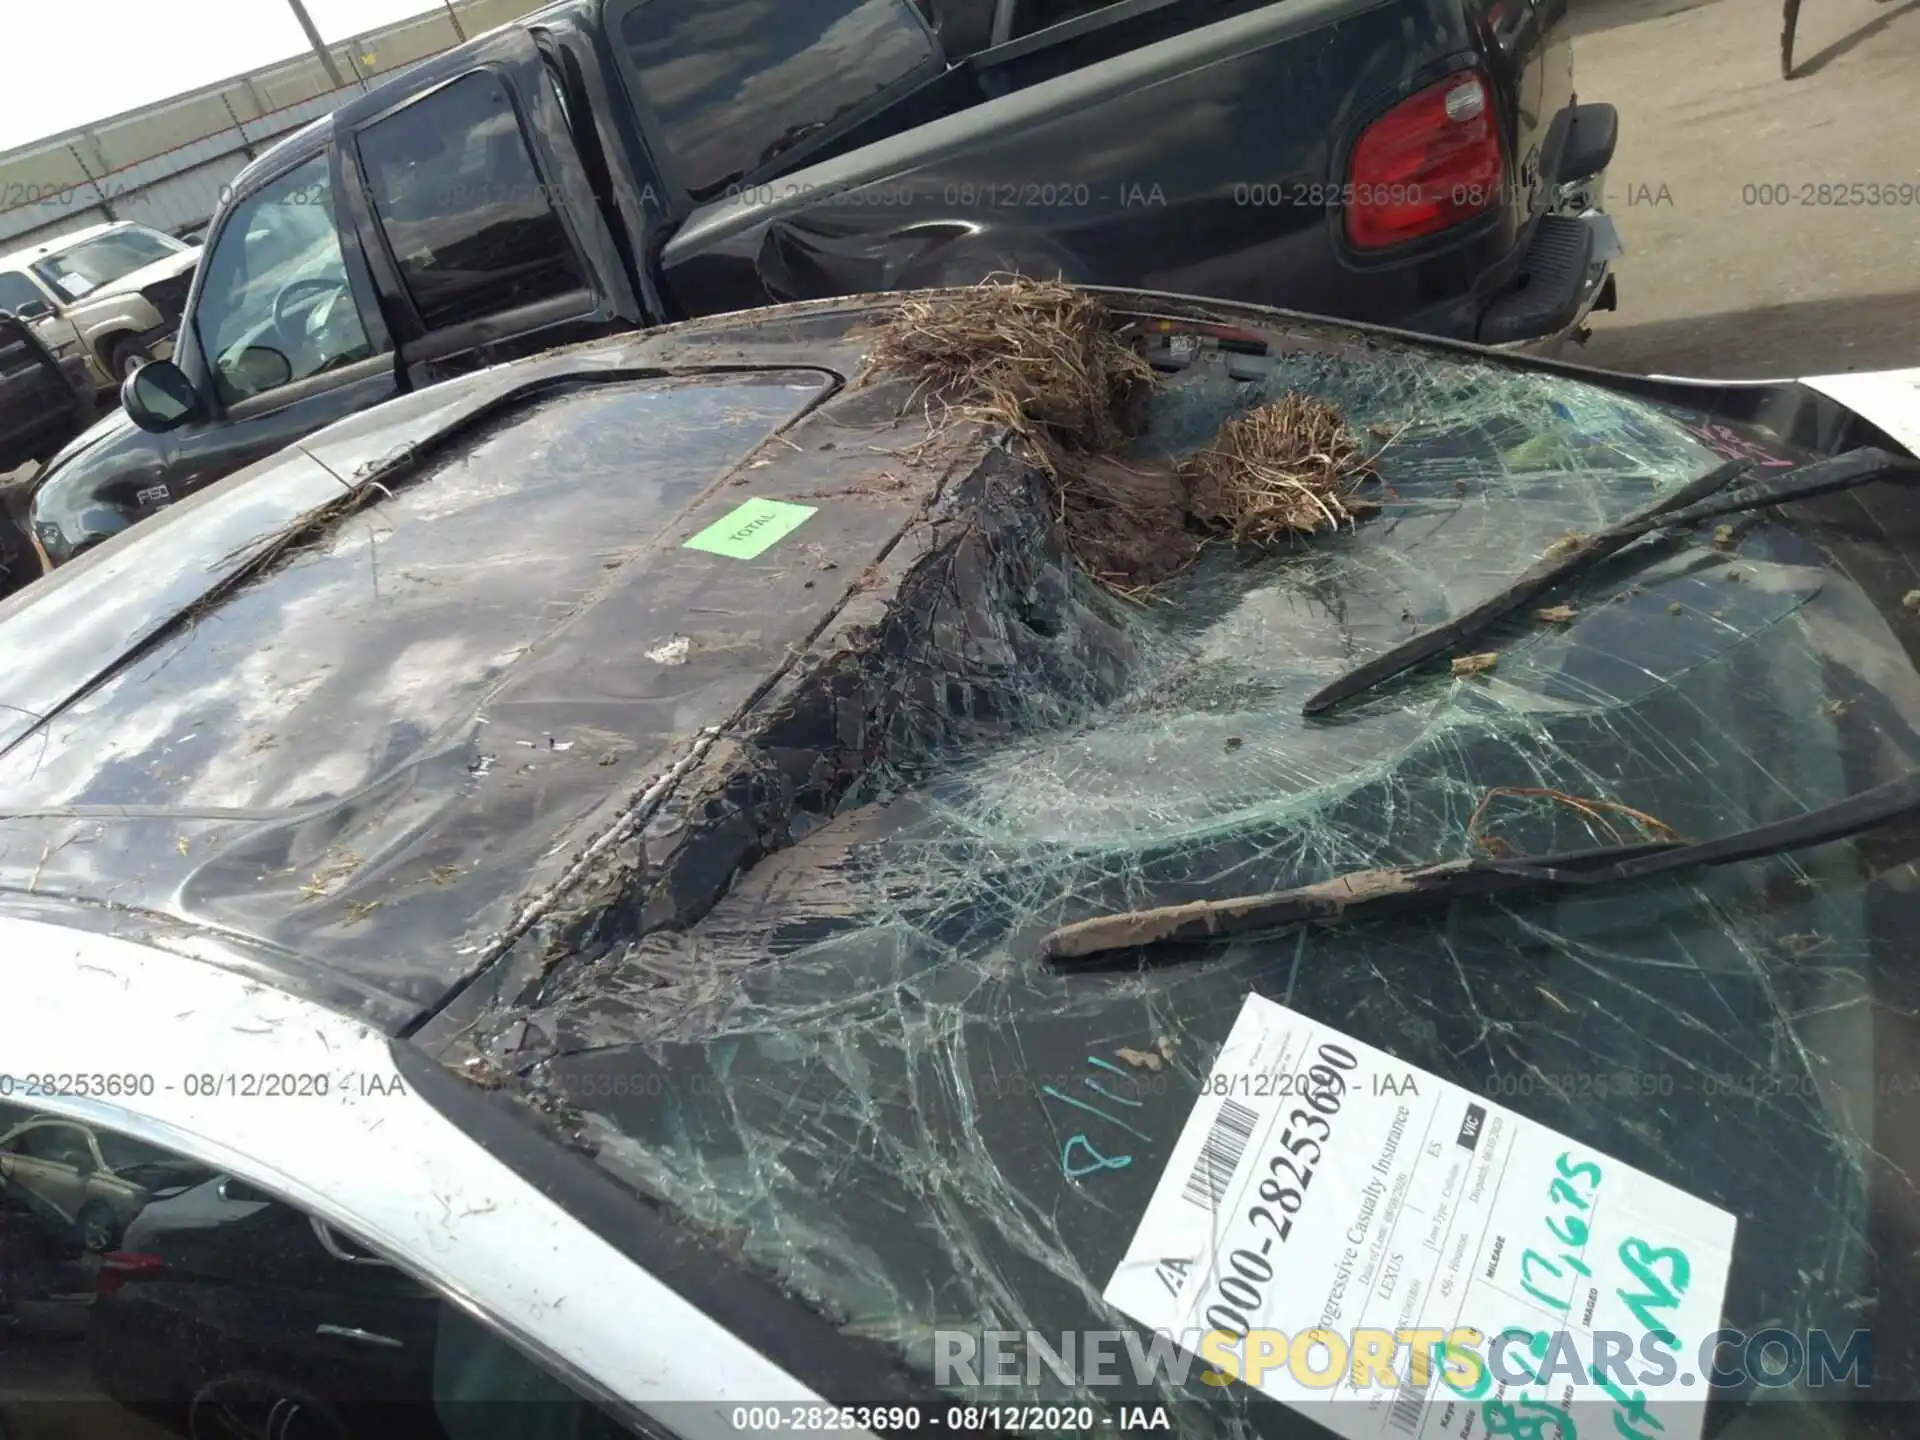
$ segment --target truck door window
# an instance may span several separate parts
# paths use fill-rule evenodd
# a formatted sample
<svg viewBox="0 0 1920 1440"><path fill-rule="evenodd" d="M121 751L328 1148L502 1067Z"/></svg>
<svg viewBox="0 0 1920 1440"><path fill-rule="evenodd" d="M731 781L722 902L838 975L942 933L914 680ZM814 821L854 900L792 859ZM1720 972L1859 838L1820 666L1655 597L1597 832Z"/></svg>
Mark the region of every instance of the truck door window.
<svg viewBox="0 0 1920 1440"><path fill-rule="evenodd" d="M373 208L425 328L438 329L586 289L587 283L574 247L550 202L506 87L493 72L475 71L362 131L357 144Z"/></svg>
<svg viewBox="0 0 1920 1440"><path fill-rule="evenodd" d="M370 357L373 353L353 298L333 214L331 180L326 156L317 156L241 200L227 216L203 265L207 274L193 323L221 401L231 404L311 376Z"/></svg>
<svg viewBox="0 0 1920 1440"><path fill-rule="evenodd" d="M45 297L26 275L17 271L0 271L0 310L17 313L22 306L30 306L35 302L47 304Z"/></svg>
<svg viewBox="0 0 1920 1440"><path fill-rule="evenodd" d="M763 0L640 0L612 20L630 81L657 115L669 148L693 197L703 200L719 195L729 183L768 164L782 152L818 133L936 59L938 52L923 25L903 0L812 0L806 4L767 5Z"/></svg>

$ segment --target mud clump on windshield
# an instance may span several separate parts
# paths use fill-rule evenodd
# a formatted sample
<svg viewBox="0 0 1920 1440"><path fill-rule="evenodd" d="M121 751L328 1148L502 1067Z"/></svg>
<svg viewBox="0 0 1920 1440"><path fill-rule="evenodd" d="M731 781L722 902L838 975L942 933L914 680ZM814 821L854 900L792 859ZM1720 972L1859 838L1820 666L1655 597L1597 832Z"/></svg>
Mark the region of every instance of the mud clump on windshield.
<svg viewBox="0 0 1920 1440"><path fill-rule="evenodd" d="M1179 574L1197 559L1205 539L1189 527L1190 509L1188 483L1171 465L1121 461L1107 456L1060 456L1054 469L1061 523L1068 549L1076 563L1095 580L1123 594L1151 588Z"/></svg>
<svg viewBox="0 0 1920 1440"><path fill-rule="evenodd" d="M1147 591L1187 569L1211 538L1258 547L1351 524L1376 507L1356 494L1372 473L1362 443L1333 406L1293 393L1226 421L1210 445L1178 462L1122 455L1142 431L1157 377L1145 358L1122 338L1107 307L1065 284L1000 278L956 294L907 301L873 332L873 375L912 379L916 402L937 408L936 423L982 422L1003 427L1025 441L1029 457L1051 480L1064 542L1081 570L1120 594Z"/></svg>

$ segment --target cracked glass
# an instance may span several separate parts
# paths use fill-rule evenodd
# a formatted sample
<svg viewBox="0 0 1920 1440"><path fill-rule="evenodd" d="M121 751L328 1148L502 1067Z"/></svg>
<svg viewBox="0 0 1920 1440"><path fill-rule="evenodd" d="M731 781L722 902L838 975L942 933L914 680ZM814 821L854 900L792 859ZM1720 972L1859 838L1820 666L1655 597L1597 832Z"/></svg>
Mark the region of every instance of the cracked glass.
<svg viewBox="0 0 1920 1440"><path fill-rule="evenodd" d="M1869 841L1572 898L1473 901L1411 918L1234 939L1164 968L1061 976L1035 958L1050 928L1098 913L1298 886L1352 870L1470 857L1469 818L1495 786L1546 789L1635 806L1690 839L1710 838L1838 800L1910 767L1920 683L1883 615L1813 534L1772 512L1626 552L1550 598L1571 614L1521 617L1484 637L1492 668L1458 677L1444 664L1399 677L1322 721L1302 718L1302 701L1344 670L1498 590L1560 538L1617 521L1730 457L1783 468L1807 457L1776 438L1559 376L1389 352L1236 357L1204 350L1159 390L1139 452L1190 453L1236 412L1295 388L1331 401L1382 444L1378 512L1352 529L1257 557L1217 547L1143 604L1102 594L1060 562L1027 470L1003 452L943 497L934 519L956 529L907 568L865 683L893 697L840 799L810 803L792 760L843 746L853 720L802 695L700 762L725 780L661 788L602 897L534 924L464 1042L573 1124L604 1170L714 1235L843 1328L931 1371L939 1331L1129 1329L1099 1298L1248 992L1305 1012L1738 1215L1725 1325L1848 1334L1870 1320L1880 1265L1867 1205L1876 1139L1874 1005L1887 999L1888 857ZM1244 1391L1188 1383L1160 1388L1185 1434L1309 1433L1312 1424ZM1567 807L1512 798L1489 807L1483 830L1519 856L1608 840ZM1044 1372L957 1392L985 1401L1139 1398L1129 1388L1072 1385ZM702 845L730 826L754 832L739 873L711 866ZM1793 1434L1837 1429L1837 1411L1793 1405Z"/></svg>

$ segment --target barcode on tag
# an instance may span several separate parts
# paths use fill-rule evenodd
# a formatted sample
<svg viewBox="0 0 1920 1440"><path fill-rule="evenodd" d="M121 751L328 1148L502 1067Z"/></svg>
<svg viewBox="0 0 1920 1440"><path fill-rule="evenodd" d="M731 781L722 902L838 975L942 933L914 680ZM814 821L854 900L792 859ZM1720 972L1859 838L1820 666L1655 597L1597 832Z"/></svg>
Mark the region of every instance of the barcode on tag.
<svg viewBox="0 0 1920 1440"><path fill-rule="evenodd" d="M1439 1372L1439 1357L1435 1356L1428 1364L1424 1385L1417 1389L1413 1388L1411 1372L1408 1378L1409 1383L1403 1386L1391 1405L1388 1420L1390 1427L1408 1435L1417 1435L1427 1409L1427 1401Z"/></svg>
<svg viewBox="0 0 1920 1440"><path fill-rule="evenodd" d="M1243 1158L1257 1122L1257 1112L1231 1098L1223 1098L1195 1167L1183 1190L1184 1197L1193 1204L1210 1212L1217 1211L1224 1198L1232 1176Z"/></svg>

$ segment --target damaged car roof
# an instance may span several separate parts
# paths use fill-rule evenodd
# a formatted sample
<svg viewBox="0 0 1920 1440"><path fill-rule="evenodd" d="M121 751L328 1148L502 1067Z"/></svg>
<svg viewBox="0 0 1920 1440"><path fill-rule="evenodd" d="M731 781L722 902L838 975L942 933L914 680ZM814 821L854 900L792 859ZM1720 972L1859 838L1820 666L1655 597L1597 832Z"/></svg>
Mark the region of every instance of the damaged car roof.
<svg viewBox="0 0 1920 1440"><path fill-rule="evenodd" d="M7 688L0 790L10 798L4 870L36 844L48 851L6 881L37 896L72 896L159 919L173 917L319 967L310 979L390 1028L444 999L635 794L710 746L731 719L801 657L926 498L865 446L871 397L831 405L842 377L819 366L657 369L612 351L491 386L442 387L309 439L189 507L152 543L86 569L0 623ZM767 507L806 522L768 565L751 563ZM722 520L746 540L703 551L684 543ZM407 445L453 428L460 441L417 461Z"/></svg>
<svg viewBox="0 0 1920 1440"><path fill-rule="evenodd" d="M1353 870L1593 845L1596 796L1699 839L1781 819L1906 775L1920 744L1920 679L1906 651L1911 502L1858 491L1665 539L1615 556L1484 642L1488 663L1403 674L1320 720L1304 704L1354 665L1491 596L1566 537L1599 532L1733 458L1782 471L1815 457L1817 436L1688 407L1683 392L1289 319L1264 352L1185 343L1165 353L1138 452L1192 454L1234 416L1287 392L1315 395L1382 440L1376 514L1335 534L1257 554L1217 545L1143 601L1091 584L1061 548L1048 477L987 429L944 428L905 382L861 383L864 306L838 304L685 327L511 366L374 411L177 507L1 607L0 883L9 909L61 904L274 974L456 1063L504 1071L572 1123L607 1172L704 1228L843 1326L924 1366L942 1327L1060 1330L1085 1325L1247 994L1269 996L1466 1087L1509 1096L1524 1078L1532 1116L1742 1217L1726 1323L1845 1328L1882 1281L1863 1154L1874 1120L1825 1099L1872 1067L1871 1008L1917 998L1897 969L1914 902L1882 876L1912 858L1908 838L1855 842L1610 892L1503 899L1344 928L1234 937L1191 966L1080 975L1040 964L1043 937L1089 915L1302 886ZM1631 1103L1598 1104L1554 1076L1635 1077ZM1186 320L1206 307L1133 297ZM1124 1099L1089 1104L1089 1075ZM1734 1104L1708 1081L1751 1082Z"/></svg>

